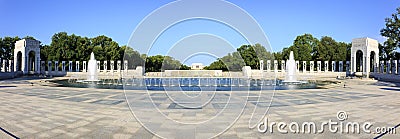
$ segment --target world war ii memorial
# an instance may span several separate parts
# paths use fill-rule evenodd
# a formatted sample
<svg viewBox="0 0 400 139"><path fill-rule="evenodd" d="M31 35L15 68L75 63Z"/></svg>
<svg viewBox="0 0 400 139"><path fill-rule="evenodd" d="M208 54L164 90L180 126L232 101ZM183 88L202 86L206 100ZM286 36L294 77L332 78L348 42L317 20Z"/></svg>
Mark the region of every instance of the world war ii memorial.
<svg viewBox="0 0 400 139"><path fill-rule="evenodd" d="M345 16L336 10L347 9L340 4L333 4L332 10L308 9L309 1L302 1L291 4L279 2L243 2L212 0L201 1L193 0L182 0L164 3L130 2L94 4L95 9L87 8L91 4L84 2L80 5L67 2L30 3L37 6L52 7L34 11L31 16L46 16L58 23L55 27L53 21L37 17L30 22L9 24L1 23L0 54L0 138L185 138L399 138L400 112L400 65L399 40L400 11L398 2L367 2L362 4L350 2L349 13L364 15L367 10L355 11L359 8L374 6L379 10L388 5L394 7L388 12L373 12L370 18ZM22 3L16 2L4 2L5 14L12 14L10 9ZM303 17L303 19L291 24L268 21ZM275 46L283 36L292 36L287 46ZM105 22L121 18L135 18L135 23L128 23L131 28L124 27L129 21ZM52 35L39 35L46 30L66 30ZM347 22L326 23L332 19L339 20L343 18L355 18ZM125 44L109 30L103 27L108 27L124 38ZM66 8L72 11L79 10L81 15L64 12ZM372 21L367 25L361 26L357 20ZM30 28L38 28L42 31L26 30L28 24ZM299 16L289 16L298 9ZM373 20L383 25L375 28ZM116 4L111 11L104 9ZM345 25L352 26L353 30L345 29ZM119 14L121 9L137 9L125 11ZM26 36L22 38L9 36L13 35ZM10 20L17 17L4 16ZM274 6L289 8L295 9L281 9ZM321 22L310 22L309 18ZM17 9L31 9L23 6ZM56 13L64 15L56 18ZM327 18L319 14L332 16ZM91 22L88 26L82 22ZM278 32L273 28L282 28ZM134 16L126 13L135 12ZM140 14L142 9L147 13ZM330 35L340 39L335 40Z"/></svg>

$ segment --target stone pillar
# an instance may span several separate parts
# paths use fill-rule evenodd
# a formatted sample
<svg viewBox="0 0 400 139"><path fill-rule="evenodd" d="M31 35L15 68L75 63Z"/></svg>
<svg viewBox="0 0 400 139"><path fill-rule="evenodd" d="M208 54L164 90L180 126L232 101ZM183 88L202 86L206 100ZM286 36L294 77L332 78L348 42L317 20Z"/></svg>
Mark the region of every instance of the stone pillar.
<svg viewBox="0 0 400 139"><path fill-rule="evenodd" d="M107 65L107 61L103 61L103 64L104 72L107 72L108 68Z"/></svg>
<svg viewBox="0 0 400 139"><path fill-rule="evenodd" d="M2 61L3 61L1 57L0 60L0 72L4 72L3 71Z"/></svg>
<svg viewBox="0 0 400 139"><path fill-rule="evenodd" d="M69 62L69 67L68 65L69 69L69 70L67 71L72 72L73 63L72 65L72 63L74 62L70 61Z"/></svg>
<svg viewBox="0 0 400 139"><path fill-rule="evenodd" d="M317 61L317 72L321 72L322 67L321 62L322 61Z"/></svg>
<svg viewBox="0 0 400 139"><path fill-rule="evenodd" d="M10 72L14 72L14 64L13 60L9 60L9 70Z"/></svg>
<svg viewBox="0 0 400 139"><path fill-rule="evenodd" d="M260 70L263 71L264 69L264 61L262 60L260 60Z"/></svg>
<svg viewBox="0 0 400 139"><path fill-rule="evenodd" d="M384 73L384 61L380 61L380 73Z"/></svg>
<svg viewBox="0 0 400 139"><path fill-rule="evenodd" d="M267 60L267 72L270 72L271 68L271 61L269 60Z"/></svg>
<svg viewBox="0 0 400 139"><path fill-rule="evenodd" d="M62 72L65 72L65 61L62 61Z"/></svg>
<svg viewBox="0 0 400 139"><path fill-rule="evenodd" d="M59 65L58 61L55 61L54 68L55 66L55 71L58 71L58 65Z"/></svg>
<svg viewBox="0 0 400 139"><path fill-rule="evenodd" d="M387 65L386 72L388 74L392 73L391 72L391 61L389 59L386 64Z"/></svg>
<svg viewBox="0 0 400 139"><path fill-rule="evenodd" d="M285 60L282 60L281 63L281 72L285 72L286 68Z"/></svg>
<svg viewBox="0 0 400 139"><path fill-rule="evenodd" d="M398 67L397 69L398 73L396 74L400 75L400 60L398 60L398 65L397 63Z"/></svg>
<svg viewBox="0 0 400 139"><path fill-rule="evenodd" d="M393 64L392 68L393 66L392 70L392 74L397 74L397 69L398 71L397 66L397 60L393 60Z"/></svg>
<svg viewBox="0 0 400 139"><path fill-rule="evenodd" d="M74 62L77 64L75 65L76 67L75 71L78 72L80 71L80 62L78 61Z"/></svg>
<svg viewBox="0 0 400 139"><path fill-rule="evenodd" d="M276 60L274 60L274 72L278 72L278 61Z"/></svg>
<svg viewBox="0 0 400 139"><path fill-rule="evenodd" d="M310 61L310 73L313 72L314 72L314 61Z"/></svg>
<svg viewBox="0 0 400 139"><path fill-rule="evenodd" d="M328 61L324 61L324 72L328 72L329 67L328 66Z"/></svg>
<svg viewBox="0 0 400 139"><path fill-rule="evenodd" d="M299 61L296 61L296 71L299 72L300 66Z"/></svg>
<svg viewBox="0 0 400 139"><path fill-rule="evenodd" d="M306 70L307 68L306 61L303 61L303 72L304 72L308 71Z"/></svg>
<svg viewBox="0 0 400 139"><path fill-rule="evenodd" d="M41 61L41 73L44 73L45 71L45 61Z"/></svg>
<svg viewBox="0 0 400 139"><path fill-rule="evenodd" d="M3 60L3 70L4 68L3 72L8 72L8 61L7 60Z"/></svg>
<svg viewBox="0 0 400 139"><path fill-rule="evenodd" d="M346 72L350 72L350 61L346 61Z"/></svg>
<svg viewBox="0 0 400 139"><path fill-rule="evenodd" d="M331 71L334 72L336 71L336 61L332 61L331 65L332 63Z"/></svg>
<svg viewBox="0 0 400 139"><path fill-rule="evenodd" d="M97 72L100 72L101 66L101 65L100 61L96 61L97 65Z"/></svg>
<svg viewBox="0 0 400 139"><path fill-rule="evenodd" d="M110 66L111 72L114 72L115 66L114 61L110 61Z"/></svg>
<svg viewBox="0 0 400 139"><path fill-rule="evenodd" d="M0 71L5 72L6 70L6 64L5 66L6 63L4 59L2 61L2 70Z"/></svg>
<svg viewBox="0 0 400 139"><path fill-rule="evenodd" d="M339 72L343 72L343 61L339 61Z"/></svg>
<svg viewBox="0 0 400 139"><path fill-rule="evenodd" d="M36 65L35 70L36 72L34 73L40 73L40 66L42 66L38 63L40 63L40 56L36 55L37 57L36 58L35 67Z"/></svg>
<svg viewBox="0 0 400 139"><path fill-rule="evenodd" d="M124 71L127 71L128 69L128 61L126 60L124 60Z"/></svg>
<svg viewBox="0 0 400 139"><path fill-rule="evenodd" d="M83 61L83 72L87 72L87 61Z"/></svg>
<svg viewBox="0 0 400 139"><path fill-rule="evenodd" d="M52 61L48 61L48 71L51 72L52 70Z"/></svg>
<svg viewBox="0 0 400 139"><path fill-rule="evenodd" d="M117 69L119 73L121 70L121 61L119 59L117 62Z"/></svg>

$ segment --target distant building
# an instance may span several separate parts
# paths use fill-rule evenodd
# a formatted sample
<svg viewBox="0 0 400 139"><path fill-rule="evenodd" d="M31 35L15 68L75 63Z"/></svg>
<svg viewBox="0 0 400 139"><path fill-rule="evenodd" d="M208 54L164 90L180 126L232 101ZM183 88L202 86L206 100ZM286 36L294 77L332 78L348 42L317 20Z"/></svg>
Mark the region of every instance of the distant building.
<svg viewBox="0 0 400 139"><path fill-rule="evenodd" d="M191 70L203 70L203 69L205 66L201 63L192 63L191 68Z"/></svg>

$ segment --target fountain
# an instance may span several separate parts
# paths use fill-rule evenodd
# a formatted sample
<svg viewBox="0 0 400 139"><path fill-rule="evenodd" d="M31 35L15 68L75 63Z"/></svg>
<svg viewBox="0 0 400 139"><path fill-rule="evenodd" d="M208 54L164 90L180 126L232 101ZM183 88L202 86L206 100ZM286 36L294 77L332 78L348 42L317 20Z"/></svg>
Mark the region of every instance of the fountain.
<svg viewBox="0 0 400 139"><path fill-rule="evenodd" d="M294 59L293 51L290 51L290 55L289 58L286 63L286 73L285 80L281 82L288 84L302 84L303 82L297 80L296 73L296 63Z"/></svg>
<svg viewBox="0 0 400 139"><path fill-rule="evenodd" d="M91 82L100 81L98 80L97 71L97 61L94 56L94 54L92 51L89 62L88 63L88 69L87 80L85 81Z"/></svg>

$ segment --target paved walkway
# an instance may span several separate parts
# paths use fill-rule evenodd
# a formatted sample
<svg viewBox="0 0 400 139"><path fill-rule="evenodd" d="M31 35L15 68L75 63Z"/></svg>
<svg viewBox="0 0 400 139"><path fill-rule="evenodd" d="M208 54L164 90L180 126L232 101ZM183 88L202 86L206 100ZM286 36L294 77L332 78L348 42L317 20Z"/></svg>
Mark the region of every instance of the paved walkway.
<svg viewBox="0 0 400 139"><path fill-rule="evenodd" d="M163 91L154 91L149 93L154 103L147 102L148 91L132 90L126 92L130 104L136 115L148 129L152 129L152 133L145 129L133 116L127 104L123 90L80 88L50 87L30 84L30 80L6 80L0 82L0 127L19 138L157 138L154 133L169 138L198 138L214 136L222 129L224 124L229 125L231 119L236 115L241 115L235 124L217 138L345 138L371 138L381 135L377 133L363 133L358 134L346 133L331 133L325 126L325 132L313 134L301 133L279 133L276 126L273 133L261 133L256 129L248 129L248 123L253 109L256 104L260 108L267 108L272 94L257 96L258 91L253 91L248 94L242 91L232 92L218 92L214 95L210 92L187 94L186 95L196 97L200 95L202 101L212 97L210 105L198 107L203 101L198 102L182 98L178 92L170 92L168 97ZM321 123L329 120L338 121L337 116L338 111L345 111L348 117L344 122L370 122L374 125L371 129L375 131L375 127L393 127L400 124L400 86L390 83L353 80L347 81L345 89L341 85L328 89L292 90L282 90L276 91L268 116L268 122L284 122L288 124L292 122L310 122ZM168 122L161 117L157 117L157 113L161 112L172 120L187 123L204 121L223 110L227 110L228 113L224 113L219 116L221 118L209 126L221 125L221 127L195 127L194 133L190 126L177 126ZM385 134L385 138L400 138L400 130L395 134ZM12 137L0 130L0 138L7 138ZM240 114L242 101L246 105L244 113ZM179 102L185 102L178 104L168 98L173 98ZM223 105L228 99L232 105ZM159 112L154 111L156 106ZM185 110L184 107L191 107Z"/></svg>

